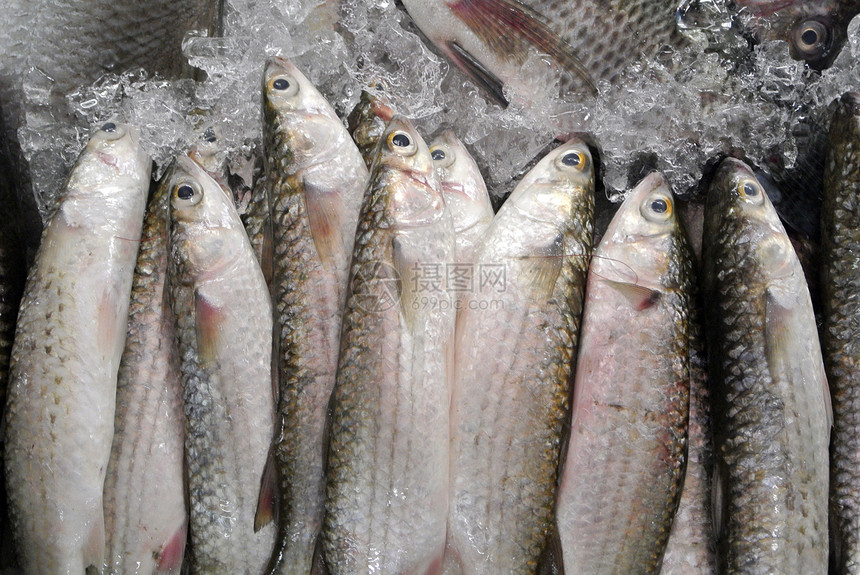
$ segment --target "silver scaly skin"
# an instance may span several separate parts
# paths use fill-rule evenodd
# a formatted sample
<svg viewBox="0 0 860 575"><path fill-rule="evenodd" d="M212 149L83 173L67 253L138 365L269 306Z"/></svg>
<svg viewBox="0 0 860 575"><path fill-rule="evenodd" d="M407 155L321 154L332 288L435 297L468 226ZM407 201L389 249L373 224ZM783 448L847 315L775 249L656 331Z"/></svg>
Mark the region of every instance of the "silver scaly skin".
<svg viewBox="0 0 860 575"><path fill-rule="evenodd" d="M263 188L271 206L274 256L273 296L277 337L279 396L278 415L280 428L274 449L280 476L279 531L271 571L284 574L306 575L310 571L316 539L322 524L325 482L324 469L324 437L328 403L335 383L341 328L341 318L357 220L368 175L361 155L335 112L311 83L287 60L276 57L268 62L264 76L264 136L266 174Z"/></svg>
<svg viewBox="0 0 860 575"><path fill-rule="evenodd" d="M105 549L105 535L102 496L114 429L117 372L125 341L130 292L150 177L150 161L139 145L137 128L109 122L93 135L76 164L43 235L42 242L28 278L20 310L13 351L6 414L5 467L14 539L20 566L27 574L80 575L89 565L101 570Z"/></svg>
<svg viewBox="0 0 860 575"><path fill-rule="evenodd" d="M344 315L337 378L330 409L325 515L321 544L326 566L333 575L358 574L398 575L431 573L440 567L445 543L448 478L449 378L454 324L453 299L437 279L454 256L453 226L445 207L428 148L408 119L394 116L381 139L359 218Z"/></svg>
<svg viewBox="0 0 860 575"><path fill-rule="evenodd" d="M170 302L176 321L184 394L186 464L189 500L190 565L192 574L231 574L260 575L271 553L276 528L265 520L271 517L271 499L262 480L274 427L274 404L271 373L272 312L266 284L230 195L188 156L178 156L169 176L170 206L168 285Z"/></svg>
<svg viewBox="0 0 860 575"><path fill-rule="evenodd" d="M705 211L703 258L704 296L709 344L709 370L714 408L715 470L715 510L720 571L745 575L826 573L828 550L828 452L830 425L830 400L811 302L801 266L771 203L748 165L730 157L720 165L709 188Z"/></svg>

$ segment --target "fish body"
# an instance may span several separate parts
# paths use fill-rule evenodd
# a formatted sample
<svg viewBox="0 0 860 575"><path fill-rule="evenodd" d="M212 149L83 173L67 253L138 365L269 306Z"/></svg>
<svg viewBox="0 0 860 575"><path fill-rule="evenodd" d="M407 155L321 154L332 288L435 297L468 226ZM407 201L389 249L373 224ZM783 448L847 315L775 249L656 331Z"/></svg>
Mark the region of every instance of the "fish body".
<svg viewBox="0 0 860 575"><path fill-rule="evenodd" d="M274 403L271 372L272 336L272 310L267 287L230 195L188 156L178 156L167 181L170 192L170 215L168 281L171 308L175 316L183 382L185 421L185 458L189 501L190 573L223 573L256 575L262 572L274 545L274 526L259 518L271 515L272 501L263 496L268 491L260 489L274 428Z"/></svg>
<svg viewBox="0 0 860 575"><path fill-rule="evenodd" d="M179 573L185 549L187 517L183 478L184 420L179 360L174 343L174 318L165 299L165 283L167 268L167 226L169 191L167 178L156 189L149 200L132 288L126 344L118 375L114 440L104 490L105 526L107 539L106 574L126 574Z"/></svg>
<svg viewBox="0 0 860 575"><path fill-rule="evenodd" d="M6 413L5 466L14 539L20 567L28 574L81 574L88 565L100 569L106 552L102 495L114 429L117 372L125 340L130 292L150 177L150 160L139 148L137 128L110 123L94 134L75 165L55 211L43 233L42 242L25 286L13 348Z"/></svg>
<svg viewBox="0 0 860 575"><path fill-rule="evenodd" d="M264 94L266 177L264 189L272 210L274 261L273 299L276 311L280 397L278 412L280 428L274 451L280 470L280 527L275 556L281 573L307 574L311 567L315 542L322 523L325 481L324 470L324 435L328 403L335 383L343 307L357 221L368 174L362 157L337 115L316 88L288 61L277 57L269 62L265 71Z"/></svg>
<svg viewBox="0 0 860 575"><path fill-rule="evenodd" d="M715 507L720 572L747 574L782 573L823 573L827 571L829 400L815 321L803 271L783 227L763 189L748 166L730 157L721 163L710 186L706 202L703 255L704 296L709 343L709 370L714 408L715 472Z"/></svg>
<svg viewBox="0 0 860 575"><path fill-rule="evenodd" d="M363 90L359 101L348 117L348 129L362 156L368 169L370 169L375 156L377 145L384 132L387 125L394 115L394 111L383 96Z"/></svg>
<svg viewBox="0 0 860 575"><path fill-rule="evenodd" d="M418 27L443 53L500 101L527 102L560 77L561 93L597 94L602 84L615 82L623 70L639 61L654 58L664 46L679 48L687 43L676 26L677 1L671 0L483 0L404 0L404 5ZM523 67L532 51L550 56L551 67L532 64Z"/></svg>
<svg viewBox="0 0 860 575"><path fill-rule="evenodd" d="M569 412L569 394L592 235L594 176L592 159L585 143L573 139L545 156L520 182L488 228L473 260L475 275L473 289L465 293L457 321L456 372L452 398L451 500L448 523L448 552L463 574L534 573L553 526L553 510L564 422ZM488 282L490 277L505 278L497 283Z"/></svg>
<svg viewBox="0 0 860 575"><path fill-rule="evenodd" d="M848 93L838 103L831 125L825 172L824 201L822 208L821 285L824 322L821 331L821 340L833 403L834 426L831 453L831 514L834 531L834 555L838 574L860 573L860 494L857 487L860 483L860 413L856 407L860 398L860 344L857 333L858 329L860 281L856 271L860 255L860 149L860 94Z"/></svg>
<svg viewBox="0 0 860 575"><path fill-rule="evenodd" d="M430 151L441 181L443 196L452 216L457 247L456 262L470 262L477 244L492 220L494 214L488 191L478 166L466 148L451 130L446 130L430 143Z"/></svg>
<svg viewBox="0 0 860 575"><path fill-rule="evenodd" d="M321 542L327 568L333 575L374 573L395 575L405 573L433 573L440 567L445 544L448 478L449 428L449 379L454 318L452 298L437 279L454 256L453 228L445 206L428 148L409 121L397 115L390 122L381 141L359 217L344 315L336 384L331 398L325 515Z"/></svg>
<svg viewBox="0 0 860 575"><path fill-rule="evenodd" d="M661 174L653 172L631 191L609 225L591 260L575 376L570 436L558 495L557 520L566 573L659 573L663 554L680 495L685 470L689 382L689 318L692 302L692 255L675 214L673 197Z"/></svg>

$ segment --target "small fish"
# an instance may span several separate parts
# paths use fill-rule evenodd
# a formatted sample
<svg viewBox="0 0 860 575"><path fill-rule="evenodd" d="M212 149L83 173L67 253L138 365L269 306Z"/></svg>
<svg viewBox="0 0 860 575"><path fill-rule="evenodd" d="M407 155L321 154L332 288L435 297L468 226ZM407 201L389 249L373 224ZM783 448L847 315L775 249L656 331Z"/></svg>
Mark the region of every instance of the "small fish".
<svg viewBox="0 0 860 575"><path fill-rule="evenodd" d="M718 168L708 190L705 212L703 258L704 294L714 421L715 459L714 509L720 571L732 573L826 573L828 553L828 451L831 416L830 401L812 305L800 263L765 191L747 164L729 157Z"/></svg>
<svg viewBox="0 0 860 575"><path fill-rule="evenodd" d="M570 436L558 495L557 522L566 573L659 574L664 550L681 493L685 467L689 384L689 323L693 293L693 256L676 214L675 201L661 173L652 173L630 192L611 221L591 260L575 375Z"/></svg>
<svg viewBox="0 0 860 575"><path fill-rule="evenodd" d="M126 335L130 293L150 177L150 160L139 146L139 131L135 127L109 122L96 131L79 158L46 228L23 295L13 348L6 414L5 464L12 528L20 567L28 574L79 575L89 566L101 569L105 554L105 533L102 497L114 428L117 373Z"/></svg>
<svg viewBox="0 0 860 575"><path fill-rule="evenodd" d="M174 319L165 299L165 283L167 268L167 224L170 181L166 177L155 190L148 203L132 287L126 343L118 373L114 440L105 483L104 498L107 547L105 574L179 574L185 550L187 517L183 477L184 421L179 360L174 344Z"/></svg>
<svg viewBox="0 0 860 575"><path fill-rule="evenodd" d="M373 161L378 143L384 132L387 125L395 114L389 103L380 95L376 95L368 91L363 90L359 101L348 117L348 129L362 156L368 169L370 169Z"/></svg>
<svg viewBox="0 0 860 575"><path fill-rule="evenodd" d="M751 26L762 38L788 41L790 54L793 59L806 61L811 68L818 70L828 68L839 54L847 39L847 28L849 23L860 11L860 0L734 0L734 4L752 17Z"/></svg>
<svg viewBox="0 0 860 575"><path fill-rule="evenodd" d="M457 247L457 262L470 262L477 244L492 220L494 213L487 189L478 166L466 148L451 130L446 130L430 143L430 152L441 181L443 196L452 216Z"/></svg>
<svg viewBox="0 0 860 575"><path fill-rule="evenodd" d="M271 568L274 573L305 575L310 572L316 538L322 524L325 482L324 467L326 412L336 376L343 308L357 220L368 176L362 157L337 115L321 94L290 61L277 57L268 62L264 76L264 141L266 173L263 188L271 213L274 253L273 300L276 311L276 326L279 392L278 414L280 429L274 450L280 476L279 531Z"/></svg>
<svg viewBox="0 0 860 575"><path fill-rule="evenodd" d="M445 264L453 260L455 246L452 223L441 195L440 184L427 146L407 119L395 115L383 135L359 217L345 309L336 384L330 406L325 517L320 541L326 568L334 575L375 573L381 575L434 573L440 568L445 547L448 480L449 432L449 385L454 317L454 300L438 277L445 278Z"/></svg>
<svg viewBox="0 0 860 575"><path fill-rule="evenodd" d="M192 573L220 573L258 575L266 564L274 543L275 527L270 524L274 502L263 475L274 430L274 400L272 388L272 311L267 285L233 203L233 197L188 156L178 156L167 181L170 197L168 291L171 308L175 317L184 393L186 466L189 503L190 563Z"/></svg>
<svg viewBox="0 0 860 575"><path fill-rule="evenodd" d="M676 26L677 0L409 0L404 0L404 6L418 27L445 55L502 104L507 104L509 95L516 101L527 102L534 98L535 91L552 82L547 82L547 70L537 65L523 66L531 52L547 54L560 74L561 92L597 95L599 83L615 81L624 69L639 61L654 58L664 46L679 48L688 42Z"/></svg>
<svg viewBox="0 0 860 575"><path fill-rule="evenodd" d="M451 405L451 501L448 519L448 562L457 564L445 572L469 574L534 573L553 526L553 514L563 430L569 411L569 393L592 238L594 195L594 167L587 145L575 138L547 154L520 182L488 228L475 256L473 269L479 278L465 294L457 320L456 373Z"/></svg>
<svg viewBox="0 0 860 575"><path fill-rule="evenodd" d="M833 552L838 574L860 574L860 431L858 406L860 402L860 357L858 323L860 316L860 276L856 273L860 262L860 150L860 93L848 93L838 101L831 125L825 172L824 201L822 206L821 273L821 286L824 322L821 331L821 340L833 403L834 426L831 452L830 503L834 547Z"/></svg>

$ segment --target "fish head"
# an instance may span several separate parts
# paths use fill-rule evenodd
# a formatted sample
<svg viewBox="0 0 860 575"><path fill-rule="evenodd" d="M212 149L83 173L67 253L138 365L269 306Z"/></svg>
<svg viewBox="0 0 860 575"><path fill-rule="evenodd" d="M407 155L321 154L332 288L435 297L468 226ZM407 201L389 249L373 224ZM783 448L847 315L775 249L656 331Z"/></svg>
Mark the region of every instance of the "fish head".
<svg viewBox="0 0 860 575"><path fill-rule="evenodd" d="M441 187L428 146L421 137L410 120L402 116L395 116L388 124L379 143L371 174L371 180L384 180L385 216L379 225L383 227L407 227L428 225L442 218L445 212L445 206L440 191Z"/></svg>
<svg viewBox="0 0 860 575"><path fill-rule="evenodd" d="M303 158L318 155L320 149L333 148L332 144L340 135L329 120L334 119L340 122L333 108L310 81L287 59L280 57L272 57L266 64L263 81L263 110L265 139L273 148L285 144L293 157L292 164L303 165Z"/></svg>
<svg viewBox="0 0 860 575"><path fill-rule="evenodd" d="M231 236L244 233L233 204L232 195L189 156L177 156L162 185L168 186L171 234L173 249L195 275L202 276L209 270L219 270L242 255L237 250L242 245Z"/></svg>
<svg viewBox="0 0 860 575"><path fill-rule="evenodd" d="M727 249L742 251L757 260L763 278L776 279L794 273L796 254L775 209L761 184L750 167L739 159L727 158L720 165L709 188L705 211L705 237L723 238L731 238Z"/></svg>
<svg viewBox="0 0 860 575"><path fill-rule="evenodd" d="M138 182L150 177L151 160L140 147L140 131L137 127L112 121L108 121L93 133L82 155L78 165L81 169L73 170L69 187L83 187L108 194L112 192L111 182L121 185L128 184L127 180Z"/></svg>
<svg viewBox="0 0 860 575"><path fill-rule="evenodd" d="M595 272L604 278L616 282L628 283L656 289L662 284L661 279L669 268L672 246L681 233L672 193L663 175L653 171L628 193L609 225L595 253L592 265Z"/></svg>
<svg viewBox="0 0 860 575"><path fill-rule="evenodd" d="M460 233L477 225L486 225L494 216L487 189L477 164L462 143L451 130L445 130L431 142L429 150L441 182L443 198L453 218L455 233Z"/></svg>
<svg viewBox="0 0 860 575"><path fill-rule="evenodd" d="M394 116L394 112L390 105L383 98L363 89L359 102L350 114L348 121L348 129L357 145L362 151L375 148L384 131L386 126Z"/></svg>

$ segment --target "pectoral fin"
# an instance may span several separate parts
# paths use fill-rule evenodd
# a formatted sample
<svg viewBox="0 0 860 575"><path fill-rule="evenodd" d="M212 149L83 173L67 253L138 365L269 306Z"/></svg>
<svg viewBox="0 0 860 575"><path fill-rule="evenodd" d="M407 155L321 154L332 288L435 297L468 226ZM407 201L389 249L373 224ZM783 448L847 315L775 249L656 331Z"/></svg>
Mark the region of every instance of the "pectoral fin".
<svg viewBox="0 0 860 575"><path fill-rule="evenodd" d="M641 285L613 281L606 279L602 279L606 284L612 287L627 298L637 311L643 311L656 305L659 301L662 293Z"/></svg>
<svg viewBox="0 0 860 575"><path fill-rule="evenodd" d="M334 269L339 261L344 261L345 257L345 247L341 233L343 216L343 207L338 193L318 186L305 179L304 186L306 207L311 234L318 254L323 265L328 269Z"/></svg>
<svg viewBox="0 0 860 575"><path fill-rule="evenodd" d="M158 554L156 571L156 575L180 575L186 543L187 524L184 522L180 527L163 546Z"/></svg>
<svg viewBox="0 0 860 575"><path fill-rule="evenodd" d="M217 357L217 342L220 332L223 312L217 307L208 302L198 291L195 291L196 331L198 346L198 353L201 361L206 362L211 362Z"/></svg>
<svg viewBox="0 0 860 575"><path fill-rule="evenodd" d="M257 508L254 523L254 531L255 533L273 521L277 522L278 518L278 475L276 462L273 451L274 450L270 450L262 476Z"/></svg>
<svg viewBox="0 0 860 575"><path fill-rule="evenodd" d="M553 242L540 252L524 258L520 271L521 277L519 281L526 287L529 299L541 306L552 297L563 263L563 238L558 235Z"/></svg>

